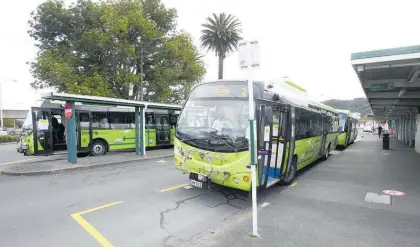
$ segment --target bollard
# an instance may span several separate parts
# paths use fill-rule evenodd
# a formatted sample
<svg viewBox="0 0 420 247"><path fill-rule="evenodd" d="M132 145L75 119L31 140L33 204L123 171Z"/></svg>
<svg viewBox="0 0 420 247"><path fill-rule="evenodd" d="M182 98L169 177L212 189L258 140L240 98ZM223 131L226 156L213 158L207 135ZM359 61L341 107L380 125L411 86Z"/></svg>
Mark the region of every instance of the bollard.
<svg viewBox="0 0 420 247"><path fill-rule="evenodd" d="M389 133L384 133L383 136L383 149L385 150L389 150Z"/></svg>

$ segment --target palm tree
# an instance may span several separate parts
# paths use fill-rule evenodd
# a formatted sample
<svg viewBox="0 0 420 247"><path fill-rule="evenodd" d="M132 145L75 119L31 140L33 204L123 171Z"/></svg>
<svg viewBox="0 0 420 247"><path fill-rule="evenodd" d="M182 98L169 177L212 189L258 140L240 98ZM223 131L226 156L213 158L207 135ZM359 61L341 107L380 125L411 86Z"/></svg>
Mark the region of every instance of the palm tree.
<svg viewBox="0 0 420 247"><path fill-rule="evenodd" d="M214 51L219 60L218 79L223 79L223 63L227 53L231 52L238 49L238 43L242 38L240 35L242 31L240 27L241 23L237 18L231 15L227 15L224 13L219 14L219 16L213 13L213 18L209 17L207 19L207 23L201 25L205 28L201 32L202 34L200 38L202 48L207 48L207 52L210 50Z"/></svg>

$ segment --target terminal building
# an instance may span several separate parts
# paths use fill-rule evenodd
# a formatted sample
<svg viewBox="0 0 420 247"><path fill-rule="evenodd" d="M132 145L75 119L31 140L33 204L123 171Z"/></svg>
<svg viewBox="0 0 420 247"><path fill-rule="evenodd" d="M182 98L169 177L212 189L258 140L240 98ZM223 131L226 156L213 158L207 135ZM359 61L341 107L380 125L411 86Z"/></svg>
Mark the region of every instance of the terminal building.
<svg viewBox="0 0 420 247"><path fill-rule="evenodd" d="M420 140L419 126L420 120L420 46L410 46L397 48L371 51L355 53L351 54L351 62L371 107L375 121L392 121L395 125L396 131L395 133L398 140L413 148L420 153L420 141L416 144L416 139Z"/></svg>

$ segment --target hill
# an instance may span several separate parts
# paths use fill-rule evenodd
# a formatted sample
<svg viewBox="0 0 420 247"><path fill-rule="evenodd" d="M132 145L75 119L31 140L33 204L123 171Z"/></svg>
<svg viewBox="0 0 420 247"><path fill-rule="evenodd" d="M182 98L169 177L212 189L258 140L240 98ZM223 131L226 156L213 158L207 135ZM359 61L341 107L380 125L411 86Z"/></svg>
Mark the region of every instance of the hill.
<svg viewBox="0 0 420 247"><path fill-rule="evenodd" d="M322 103L327 105L336 109L349 110L353 112L360 112L362 116L370 112L371 110L368 102L366 98L356 98L352 100L346 100L332 99L324 101Z"/></svg>

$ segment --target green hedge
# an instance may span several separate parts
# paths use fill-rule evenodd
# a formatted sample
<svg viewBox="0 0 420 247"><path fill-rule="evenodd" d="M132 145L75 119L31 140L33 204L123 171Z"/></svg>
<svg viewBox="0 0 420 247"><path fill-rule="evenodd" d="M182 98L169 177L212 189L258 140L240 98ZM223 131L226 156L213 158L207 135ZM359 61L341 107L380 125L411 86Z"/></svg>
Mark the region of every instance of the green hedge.
<svg viewBox="0 0 420 247"><path fill-rule="evenodd" d="M12 136L7 135L3 136L0 136L0 143L15 142L17 142L18 138L18 136Z"/></svg>

